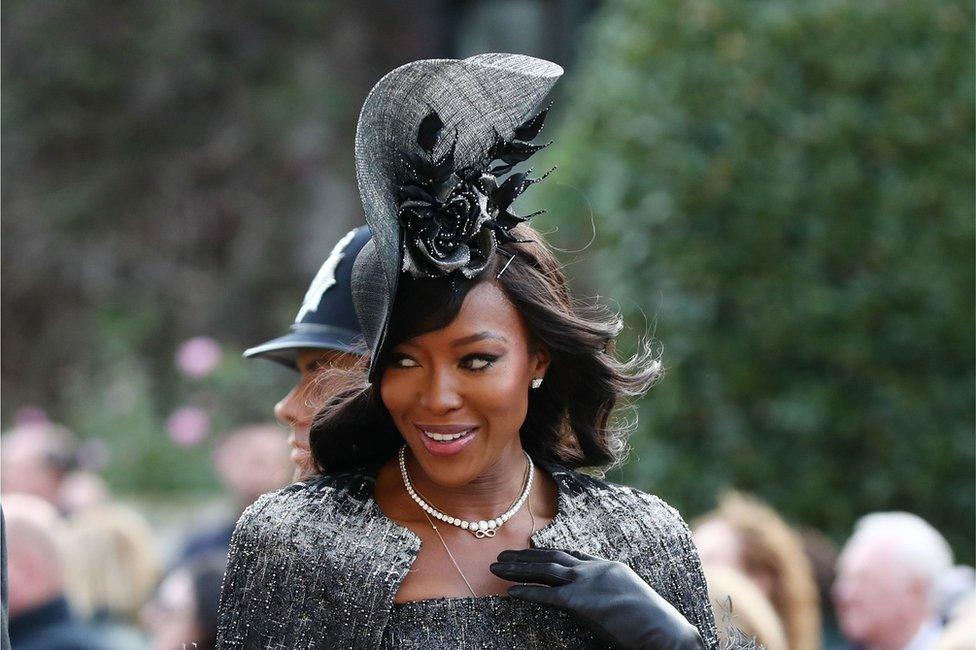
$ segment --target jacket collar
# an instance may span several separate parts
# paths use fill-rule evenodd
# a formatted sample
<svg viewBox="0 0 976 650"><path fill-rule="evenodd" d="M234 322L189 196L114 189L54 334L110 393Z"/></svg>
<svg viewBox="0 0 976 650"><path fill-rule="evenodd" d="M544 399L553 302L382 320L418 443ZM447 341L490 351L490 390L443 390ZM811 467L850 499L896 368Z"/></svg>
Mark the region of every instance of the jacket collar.
<svg viewBox="0 0 976 650"><path fill-rule="evenodd" d="M531 538L533 546L539 548L551 547L565 539L572 529L565 525L567 518L576 517L584 512L587 508L581 497L586 493L586 482L595 480L556 463L534 460L536 467L544 471L552 477L557 487L557 512L551 522L534 533ZM410 530L390 520L377 504L374 497L374 491L377 474L385 461L364 466L352 474L361 476L364 482L360 485L360 489L349 493L353 498L368 500L370 507L370 511L376 519L384 521L391 529L391 534L402 542L402 548L409 550L410 554L407 570L415 559L420 547L420 539ZM396 586L407 575L405 570Z"/></svg>
<svg viewBox="0 0 976 650"><path fill-rule="evenodd" d="M381 464L363 467L346 475L313 477L291 487L331 495L325 497L334 503L339 511L358 512L361 516L345 518L346 539L374 540L370 545L357 545L358 565L362 567L388 567L378 576L372 573L372 579L358 581L360 601L369 605L367 614L342 626L340 634L356 647L379 647L392 610L395 595L417 557L421 546L421 540L414 532L390 519L379 507L374 497L376 476ZM531 536L533 547L556 548L590 548L593 542L578 535L589 528L572 524L586 511L586 477L556 464L536 462L538 467L552 476L557 486L557 512L552 521ZM361 620L369 623L360 625Z"/></svg>

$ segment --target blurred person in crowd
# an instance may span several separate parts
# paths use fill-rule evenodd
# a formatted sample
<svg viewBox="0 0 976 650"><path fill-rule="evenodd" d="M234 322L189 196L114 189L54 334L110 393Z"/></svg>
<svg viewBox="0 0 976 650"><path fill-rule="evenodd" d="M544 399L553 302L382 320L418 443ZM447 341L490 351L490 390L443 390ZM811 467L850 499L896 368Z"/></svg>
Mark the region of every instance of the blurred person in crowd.
<svg viewBox="0 0 976 650"><path fill-rule="evenodd" d="M146 647L145 639L137 628L139 612L151 595L159 576L159 565L154 547L154 537L150 526L140 514L125 506L114 504L89 508L69 519L65 545L66 563L66 589L70 602L78 614L89 620L101 633L110 647L132 649Z"/></svg>
<svg viewBox="0 0 976 650"><path fill-rule="evenodd" d="M856 524L853 534L844 547L838 561L837 579L833 589L834 602L842 632L852 644L872 650L924 650L935 647L943 626L936 608L936 587L940 578L952 565L952 551L943 536L919 516L903 512L879 512L862 517Z"/></svg>
<svg viewBox="0 0 976 650"><path fill-rule="evenodd" d="M729 635L738 632L747 639L753 639L765 650L789 650L784 629L778 615L768 599L754 582L739 571L723 565L706 565L704 570L710 598L716 617L719 621L718 630L723 647L729 644ZM721 621L724 616L727 620Z"/></svg>
<svg viewBox="0 0 976 650"><path fill-rule="evenodd" d="M938 579L935 590L936 611L941 620L948 621L955 617L955 610L963 603L971 602L976 596L976 569L970 566L962 565L955 565L945 572Z"/></svg>
<svg viewBox="0 0 976 650"><path fill-rule="evenodd" d="M272 425L253 425L238 429L224 436L218 443L214 453L214 464L217 472L234 501L234 514L217 525L192 536L187 541L179 557L183 560L212 553L226 554L237 519L246 507L263 494L281 487L288 482L292 474L292 466L289 460L288 447L282 439L278 428Z"/></svg>
<svg viewBox="0 0 976 650"><path fill-rule="evenodd" d="M74 435L67 428L48 422L36 422L16 427L3 434L0 458L0 492L30 494L41 498L58 508L62 513L67 512L61 500L63 483L69 474L75 469L77 444Z"/></svg>
<svg viewBox="0 0 976 650"><path fill-rule="evenodd" d="M71 472L64 477L59 490L58 501L64 513L78 513L90 508L94 508L108 503L110 498L110 492L107 482L98 474L90 470L80 469Z"/></svg>
<svg viewBox="0 0 976 650"><path fill-rule="evenodd" d="M198 557L172 570L160 584L153 599L144 608L142 617L150 633L152 650L212 650L216 645L218 604L222 579L225 568L225 558L219 554Z"/></svg>
<svg viewBox="0 0 976 650"><path fill-rule="evenodd" d="M65 597L64 564L60 543L64 534L64 522L52 505L35 495L21 494L7 494L3 500L7 529L9 593L9 630L12 646L18 650L91 650L107 647L97 631L73 614Z"/></svg>
<svg viewBox="0 0 976 650"><path fill-rule="evenodd" d="M728 566L741 572L752 579L772 604L780 618L787 636L788 647L792 650L818 650L821 646L819 604L812 566L804 551L801 539L772 508L754 498L733 492L722 498L716 510L703 516L694 523L694 541L699 550L703 566Z"/></svg>
<svg viewBox="0 0 976 650"><path fill-rule="evenodd" d="M838 650L847 646L846 642L840 632L833 609L831 591L836 575L836 564L839 552L835 543L821 531L808 527L803 527L799 531L805 553L810 561L819 596L823 647L827 650Z"/></svg>
<svg viewBox="0 0 976 650"><path fill-rule="evenodd" d="M10 645L8 625L9 614L8 601L8 577L7 566L8 562L7 553L6 530L5 517L3 511L2 504L0 504L0 650L10 650Z"/></svg>
<svg viewBox="0 0 976 650"><path fill-rule="evenodd" d="M957 602L950 612L944 630L933 650L973 650L976 646L976 595L972 594Z"/></svg>
<svg viewBox="0 0 976 650"><path fill-rule="evenodd" d="M289 393L277 403L274 410L277 420L290 429L291 460L295 465L294 479L314 472L309 449L309 432L313 418L329 389L316 380L320 369L332 367L350 368L358 361L363 350L362 335L352 302L351 277L353 264L359 252L370 238L369 228L363 226L347 233L336 244L309 286L290 332L245 351L244 357L274 360L299 373L298 381Z"/></svg>

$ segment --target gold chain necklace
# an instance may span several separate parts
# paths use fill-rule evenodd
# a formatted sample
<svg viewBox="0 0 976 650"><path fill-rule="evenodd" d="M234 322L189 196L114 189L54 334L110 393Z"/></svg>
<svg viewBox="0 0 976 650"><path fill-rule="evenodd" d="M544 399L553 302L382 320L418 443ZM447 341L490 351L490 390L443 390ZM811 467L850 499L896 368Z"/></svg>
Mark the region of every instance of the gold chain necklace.
<svg viewBox="0 0 976 650"><path fill-rule="evenodd" d="M437 527L434 523L427 511L422 509L422 511L445 549L452 563L471 594L475 598L479 597L463 573L457 561ZM527 507L531 522L531 530L529 536L530 545L531 543L531 538L535 531L536 524L531 505L531 500L527 500ZM531 462L527 468L527 473L531 477L532 468ZM423 498L426 499L423 495L419 495Z"/></svg>

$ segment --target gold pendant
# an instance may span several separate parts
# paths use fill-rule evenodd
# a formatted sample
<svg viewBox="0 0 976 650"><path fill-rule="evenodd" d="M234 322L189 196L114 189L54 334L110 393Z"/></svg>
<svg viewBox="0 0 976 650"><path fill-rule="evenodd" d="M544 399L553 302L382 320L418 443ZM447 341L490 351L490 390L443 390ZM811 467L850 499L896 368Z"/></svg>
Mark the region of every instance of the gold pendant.
<svg viewBox="0 0 976 650"><path fill-rule="evenodd" d="M495 537L496 530L492 529L484 530L479 529L472 532L477 538L482 539L486 537L491 538Z"/></svg>

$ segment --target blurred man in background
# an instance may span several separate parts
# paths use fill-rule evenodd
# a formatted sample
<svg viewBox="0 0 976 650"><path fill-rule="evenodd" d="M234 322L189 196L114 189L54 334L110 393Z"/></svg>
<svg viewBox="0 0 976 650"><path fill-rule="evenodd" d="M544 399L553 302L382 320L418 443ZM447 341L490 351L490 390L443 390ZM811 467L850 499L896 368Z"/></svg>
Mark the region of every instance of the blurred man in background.
<svg viewBox="0 0 976 650"><path fill-rule="evenodd" d="M960 606L967 602L972 602L976 597L976 569L967 565L955 565L941 575L935 588L935 599L937 615L943 620L950 620L955 616ZM974 645L976 645L976 636L974 636Z"/></svg>
<svg viewBox="0 0 976 650"><path fill-rule="evenodd" d="M940 577L952 566L952 551L943 536L919 516L902 512L882 512L868 515L858 520L853 534L842 550L838 563L838 575L833 591L838 620L844 636L856 646L876 650L925 650L934 647L940 637L942 622L936 612L935 589Z"/></svg>
<svg viewBox="0 0 976 650"><path fill-rule="evenodd" d="M282 439L278 428L272 425L254 425L233 431L222 438L214 451L214 461L216 470L234 502L234 512L232 516L218 525L188 538L179 557L180 561L188 560L204 555L226 555L237 519L242 511L264 493L277 489L288 483L292 472L287 446Z"/></svg>
<svg viewBox="0 0 976 650"><path fill-rule="evenodd" d="M73 433L62 426L48 422L40 422L19 426L5 433L2 439L2 453L0 457L0 492L29 494L39 497L64 512L61 500L63 483L75 467L77 445Z"/></svg>
<svg viewBox="0 0 976 650"><path fill-rule="evenodd" d="M350 368L358 361L362 350L362 333L354 310L351 292L351 274L356 257L370 238L370 231L364 226L347 233L335 246L319 270L308 289L289 333L249 349L243 355L248 358L264 358L278 362L300 374L297 384L274 408L275 416L280 423L290 428L291 459L295 466L295 479L315 471L310 455L309 434L313 417L330 389L315 382L318 371L324 368Z"/></svg>
<svg viewBox="0 0 976 650"><path fill-rule="evenodd" d="M37 496L24 494L7 494L3 501L8 548L9 610L10 617L9 630L12 646L18 650L92 650L105 647L97 632L75 617L70 610L64 591L63 565L59 544L64 524L54 507Z"/></svg>

